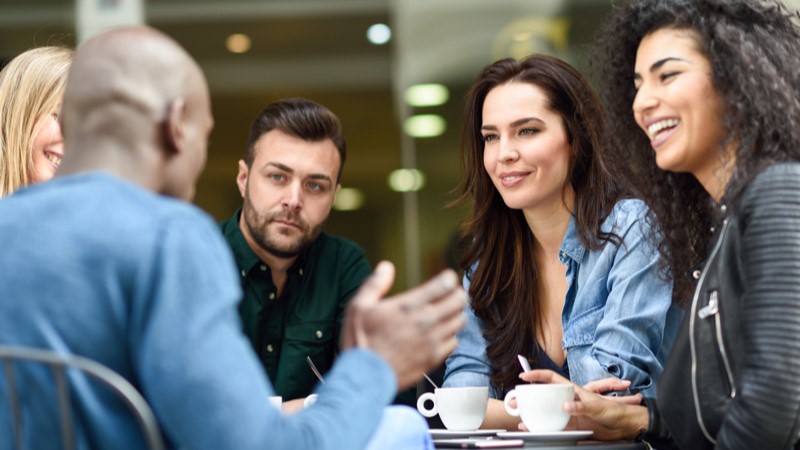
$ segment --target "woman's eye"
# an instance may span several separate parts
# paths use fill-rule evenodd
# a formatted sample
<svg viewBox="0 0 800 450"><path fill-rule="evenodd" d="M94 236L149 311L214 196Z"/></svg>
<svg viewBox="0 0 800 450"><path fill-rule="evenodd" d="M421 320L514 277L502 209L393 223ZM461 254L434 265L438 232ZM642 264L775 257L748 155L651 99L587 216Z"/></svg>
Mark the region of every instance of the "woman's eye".
<svg viewBox="0 0 800 450"><path fill-rule="evenodd" d="M664 72L666 73L662 73L659 77L660 81L666 81L672 78L678 74L678 72Z"/></svg>
<svg viewBox="0 0 800 450"><path fill-rule="evenodd" d="M481 136L484 142L487 142L495 140L497 137L496 135L492 134L486 134Z"/></svg>
<svg viewBox="0 0 800 450"><path fill-rule="evenodd" d="M541 130L538 128L524 128L520 129L519 134L524 135L533 135L539 133Z"/></svg>

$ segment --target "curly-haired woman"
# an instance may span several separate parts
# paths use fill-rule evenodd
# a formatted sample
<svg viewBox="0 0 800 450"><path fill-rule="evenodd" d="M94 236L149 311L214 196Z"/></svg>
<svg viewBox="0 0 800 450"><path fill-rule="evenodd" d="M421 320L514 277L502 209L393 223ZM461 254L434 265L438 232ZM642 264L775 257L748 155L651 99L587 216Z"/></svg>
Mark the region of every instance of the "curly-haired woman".
<svg viewBox="0 0 800 450"><path fill-rule="evenodd" d="M593 428L598 438L629 438L639 434L663 448L673 444L684 448L800 448L800 186L800 32L797 15L775 0L635 0L618 10L602 41L603 90L617 150L633 162L628 176L633 177L663 234L661 250L676 281L676 289L692 301L655 398L646 399L644 407L614 403L578 388L581 399L564 405L577 416L578 426ZM534 372L523 375L529 381L565 381L549 372Z"/></svg>

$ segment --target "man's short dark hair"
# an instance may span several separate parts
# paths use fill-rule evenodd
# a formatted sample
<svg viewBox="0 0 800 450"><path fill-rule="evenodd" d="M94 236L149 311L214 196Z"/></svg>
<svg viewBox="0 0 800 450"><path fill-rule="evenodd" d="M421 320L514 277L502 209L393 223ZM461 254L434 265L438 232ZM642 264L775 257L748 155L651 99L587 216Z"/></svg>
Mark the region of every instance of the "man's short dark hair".
<svg viewBox="0 0 800 450"><path fill-rule="evenodd" d="M341 124L337 116L326 107L311 100L300 98L290 98L276 101L270 104L259 113L252 125L244 158L245 163L250 168L255 158L255 145L259 138L270 131L277 129L289 135L297 137L307 141L314 142L331 139L339 153L341 162L336 181L340 180L346 157L346 143L342 135Z"/></svg>

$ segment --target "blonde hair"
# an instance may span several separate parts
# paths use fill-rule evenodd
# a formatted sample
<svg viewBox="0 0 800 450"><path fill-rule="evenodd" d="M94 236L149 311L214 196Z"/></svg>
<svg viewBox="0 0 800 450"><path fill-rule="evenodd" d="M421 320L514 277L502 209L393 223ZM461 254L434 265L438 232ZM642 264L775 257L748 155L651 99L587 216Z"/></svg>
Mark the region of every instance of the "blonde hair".
<svg viewBox="0 0 800 450"><path fill-rule="evenodd" d="M49 46L31 49L15 57L0 73L0 198L9 195L18 189L32 182L33 167L32 144L42 118L55 112L62 101L67 75L73 56L73 50L62 47Z"/></svg>

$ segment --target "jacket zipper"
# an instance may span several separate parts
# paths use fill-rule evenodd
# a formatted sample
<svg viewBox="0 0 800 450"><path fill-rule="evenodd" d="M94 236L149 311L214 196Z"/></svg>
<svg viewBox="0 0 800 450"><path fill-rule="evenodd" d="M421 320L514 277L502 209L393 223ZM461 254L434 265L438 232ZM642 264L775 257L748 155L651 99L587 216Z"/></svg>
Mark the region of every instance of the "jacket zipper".
<svg viewBox="0 0 800 450"><path fill-rule="evenodd" d="M716 444L716 440L708 431L702 418L697 382L697 360L696 345L694 337L695 325L696 318L702 314L701 320L713 314L715 317L717 328L717 335L721 336L718 308L718 300L715 293L713 298L714 302L713 307L710 300L709 305L697 310L700 292L707 274L709 265L714 259L720 248L727 230L728 220L725 218L719 236L698 281L697 287L694 293L691 309L690 324L690 331L689 335L691 355L691 378L693 400L698 424L703 434L712 444ZM721 345L721 340L717 340L723 353L725 347ZM723 359L727 361L727 355ZM728 371L727 363L725 363Z"/></svg>
<svg viewBox="0 0 800 450"><path fill-rule="evenodd" d="M705 307L700 309L697 316L701 319L705 319L713 315L715 322L715 333L718 347L726 373L731 398L735 398L736 394L736 388L734 382L733 376L722 334L721 316L719 313L718 290L713 290L710 295L709 304Z"/></svg>

